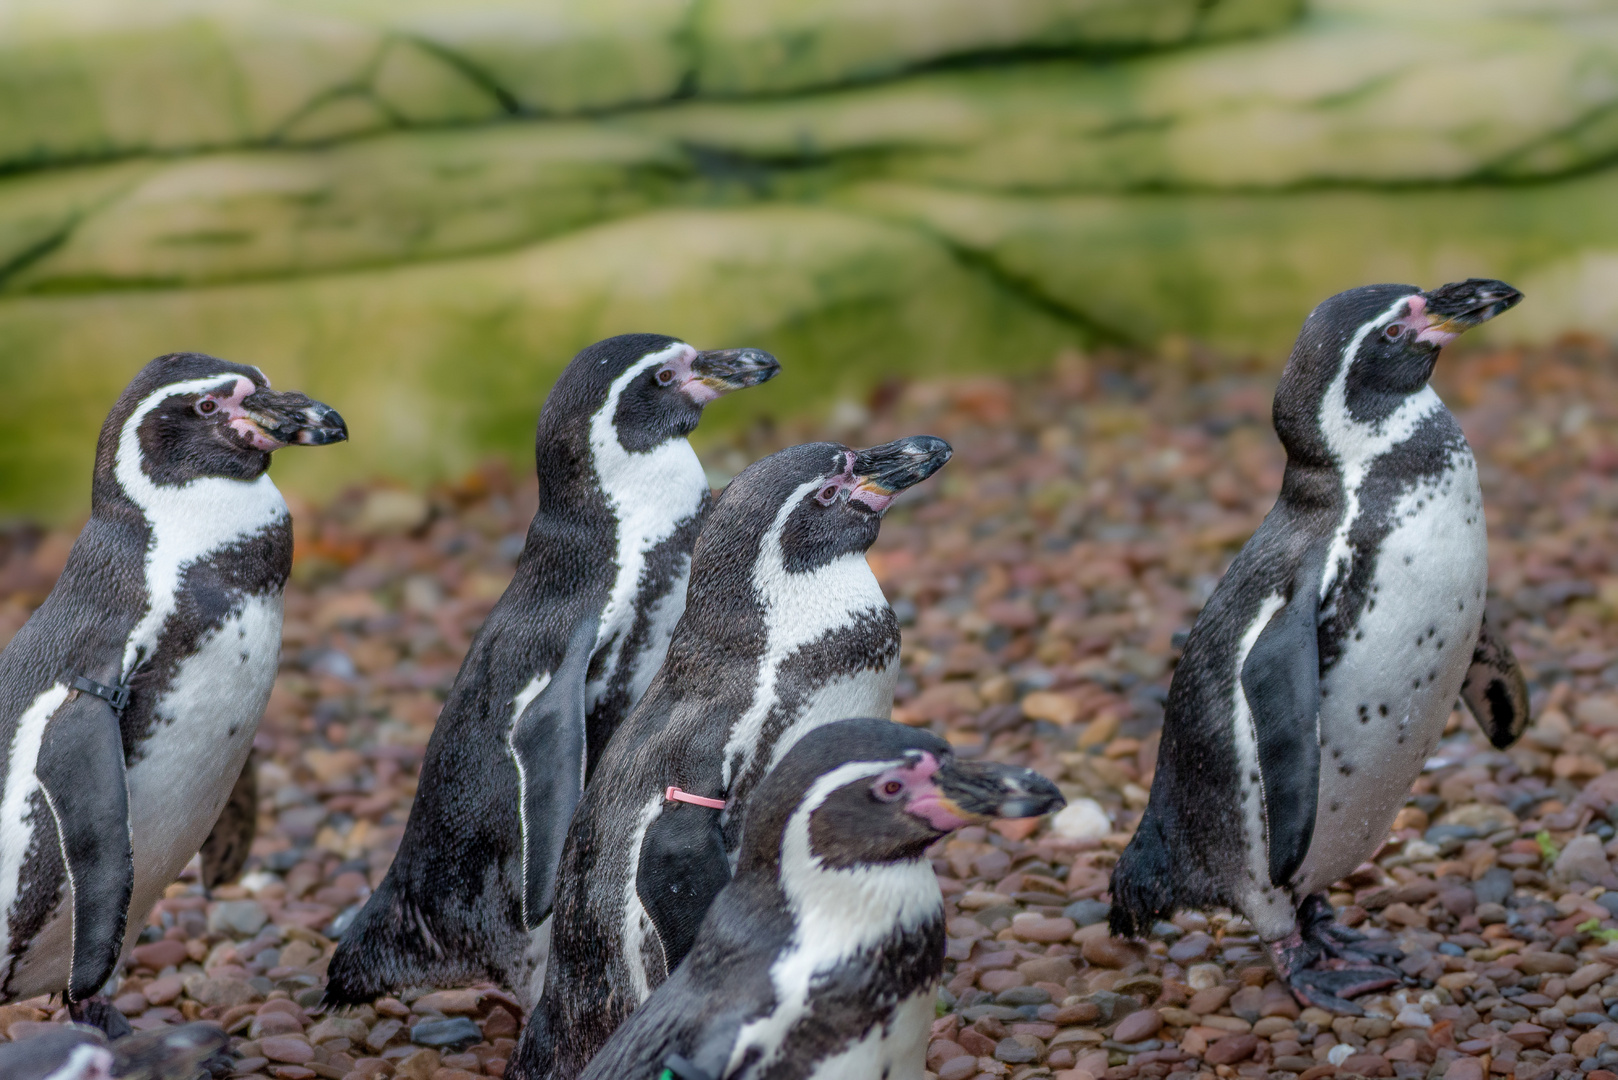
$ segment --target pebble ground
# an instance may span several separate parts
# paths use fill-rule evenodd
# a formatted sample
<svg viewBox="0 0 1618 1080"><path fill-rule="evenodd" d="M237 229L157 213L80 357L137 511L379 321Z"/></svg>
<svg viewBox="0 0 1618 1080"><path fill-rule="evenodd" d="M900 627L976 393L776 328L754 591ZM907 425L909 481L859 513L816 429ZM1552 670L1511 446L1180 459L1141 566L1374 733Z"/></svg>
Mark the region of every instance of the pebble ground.
<svg viewBox="0 0 1618 1080"><path fill-rule="evenodd" d="M1332 894L1342 920L1403 949L1406 986L1365 999L1360 1018L1301 1009L1271 977L1250 927L1225 912L1184 913L1142 945L1108 938L1104 924L1110 872L1147 799L1177 639L1273 501L1284 461L1268 421L1273 372L1235 369L1182 347L1148 359L1117 354L1061 357L1048 376L1020 383L984 377L887 386L822 423L757 428L704 451L716 484L769 449L830 434L859 445L929 431L956 445L953 463L894 507L870 560L905 625L897 719L941 732L963 753L1029 764L1062 784L1071 806L1053 819L962 830L931 853L948 911L948 963L926 1066L929 1080L1328 1077L1618 1079L1618 840L1618 356L1576 339L1543 349L1472 352L1443 358L1437 382L1479 456L1491 536L1491 615L1528 669L1537 723L1516 747L1497 753L1458 712L1381 850ZM400 839L430 728L470 638L507 581L533 506L532 480L491 467L426 495L381 487L353 491L323 507L299 505L281 672L259 735L260 831L244 880L206 897L190 872L154 910L115 1000L138 1029L204 1018L233 1035L228 1075L285 1080L502 1076L522 1017L518 1003L495 987L419 988L343 1016L316 1008L333 941L384 872ZM60 572L73 533L14 526L0 534L0 639L9 638ZM0 1007L0 1035L22 1039L65 1016L45 998Z"/></svg>

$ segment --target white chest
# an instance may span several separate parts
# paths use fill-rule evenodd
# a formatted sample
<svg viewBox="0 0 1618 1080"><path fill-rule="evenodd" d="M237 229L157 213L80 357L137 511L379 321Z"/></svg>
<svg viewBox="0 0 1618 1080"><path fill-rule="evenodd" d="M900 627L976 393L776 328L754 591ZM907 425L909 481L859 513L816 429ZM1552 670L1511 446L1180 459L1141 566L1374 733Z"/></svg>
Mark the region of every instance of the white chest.
<svg viewBox="0 0 1618 1080"><path fill-rule="evenodd" d="M155 704L156 723L128 775L132 833L137 870L134 908L142 910L143 884L154 900L197 850L210 831L246 759L276 676L281 639L282 599L278 594L247 596L239 610L201 640L193 654L182 661L166 694Z"/></svg>
<svg viewBox="0 0 1618 1080"><path fill-rule="evenodd" d="M1405 490L1386 512L1392 527L1380 548L1368 598L1336 664L1323 677L1319 729L1323 746L1315 837L1299 877L1301 889L1321 889L1352 870L1378 846L1442 732L1469 665L1483 613L1487 579L1486 530L1475 464L1469 452L1453 453L1450 470Z"/></svg>
<svg viewBox="0 0 1618 1080"><path fill-rule="evenodd" d="M810 1080L848 1080L852 1078L880 1078L884 1080L921 1080L924 1074L926 1049L932 1021L935 1017L936 988L929 987L902 1002L887 1022L874 1025L841 1051L816 1063L809 1074Z"/></svg>

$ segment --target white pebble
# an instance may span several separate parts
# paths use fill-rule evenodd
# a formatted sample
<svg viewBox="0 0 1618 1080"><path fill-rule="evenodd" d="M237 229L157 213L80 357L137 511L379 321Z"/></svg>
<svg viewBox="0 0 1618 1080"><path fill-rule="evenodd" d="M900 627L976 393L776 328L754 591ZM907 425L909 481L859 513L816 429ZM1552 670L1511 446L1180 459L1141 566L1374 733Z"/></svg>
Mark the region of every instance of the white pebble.
<svg viewBox="0 0 1618 1080"><path fill-rule="evenodd" d="M1407 1005L1399 1011L1393 1022L1395 1028L1418 1028L1429 1029L1434 1025L1430 1016L1415 1005Z"/></svg>
<svg viewBox="0 0 1618 1080"><path fill-rule="evenodd" d="M1186 976L1187 985L1196 990L1208 989L1223 983L1224 979L1224 973L1218 965L1210 963L1199 963L1191 966L1188 970Z"/></svg>
<svg viewBox="0 0 1618 1080"><path fill-rule="evenodd" d="M1112 825L1103 807L1093 799L1078 797L1052 818L1049 830L1056 835L1067 839L1080 840L1104 838L1112 832Z"/></svg>
<svg viewBox="0 0 1618 1080"><path fill-rule="evenodd" d="M1340 1043L1331 1047L1326 1058L1333 1066L1340 1066L1346 1059L1354 1054L1355 1048L1347 1043Z"/></svg>

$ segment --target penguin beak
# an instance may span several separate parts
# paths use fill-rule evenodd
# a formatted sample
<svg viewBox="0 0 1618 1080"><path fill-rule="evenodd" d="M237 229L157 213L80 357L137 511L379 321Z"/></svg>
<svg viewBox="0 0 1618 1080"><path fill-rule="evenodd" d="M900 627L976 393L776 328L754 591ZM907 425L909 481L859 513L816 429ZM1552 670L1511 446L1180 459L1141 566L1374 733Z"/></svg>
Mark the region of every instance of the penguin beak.
<svg viewBox="0 0 1618 1080"><path fill-rule="evenodd" d="M926 479L944 465L952 455L952 447L941 438L925 435L908 437L858 451L854 455L852 470L855 480L850 499L880 513L886 510L898 493Z"/></svg>
<svg viewBox="0 0 1618 1080"><path fill-rule="evenodd" d="M753 348L698 351L690 362L689 373L681 386L700 406L733 391L758 385L776 376L780 369L779 362L769 353Z"/></svg>
<svg viewBox="0 0 1618 1080"><path fill-rule="evenodd" d="M910 809L945 830L999 818L1024 818L1044 815L1065 806L1065 800L1053 782L1030 769L987 761L963 761L949 757L932 777L934 791L911 800Z"/></svg>
<svg viewBox="0 0 1618 1080"><path fill-rule="evenodd" d="M240 412L231 421L238 431L261 449L270 450L293 444L313 446L345 441L348 436L345 422L333 408L295 391L282 392L261 387L242 400Z"/></svg>
<svg viewBox="0 0 1618 1080"><path fill-rule="evenodd" d="M1412 299L1412 319L1425 318L1426 325L1417 339L1443 347L1466 330L1481 324L1513 307L1524 298L1521 292L1501 281L1489 279L1469 279L1465 281L1447 284ZM1421 301L1423 310L1415 311L1417 299Z"/></svg>

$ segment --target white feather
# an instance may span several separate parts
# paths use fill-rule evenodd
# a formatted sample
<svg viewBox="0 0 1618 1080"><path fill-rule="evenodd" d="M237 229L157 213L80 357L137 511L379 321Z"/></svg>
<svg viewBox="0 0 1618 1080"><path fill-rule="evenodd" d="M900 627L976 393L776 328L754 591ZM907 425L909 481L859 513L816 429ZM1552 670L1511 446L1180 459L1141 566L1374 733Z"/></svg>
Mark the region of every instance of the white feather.
<svg viewBox="0 0 1618 1080"><path fill-rule="evenodd" d="M40 788L35 770L47 721L66 699L69 688L58 682L40 693L18 719L9 750L3 794L0 794L0 986L10 977L13 962L9 915L19 897L20 878L25 857L32 842L34 831L29 799Z"/></svg>
<svg viewBox="0 0 1618 1080"><path fill-rule="evenodd" d="M1266 597L1242 637L1235 660L1233 675L1233 735L1236 747L1245 836L1245 878L1238 887L1242 900L1240 906L1264 940L1276 940L1290 932L1294 924L1294 904L1289 894L1271 886L1268 855L1268 817L1262 773L1259 764L1257 730L1241 681L1241 674L1248 655L1265 627L1286 602L1281 595L1273 593ZM1250 779L1255 775L1260 777L1256 784Z"/></svg>

